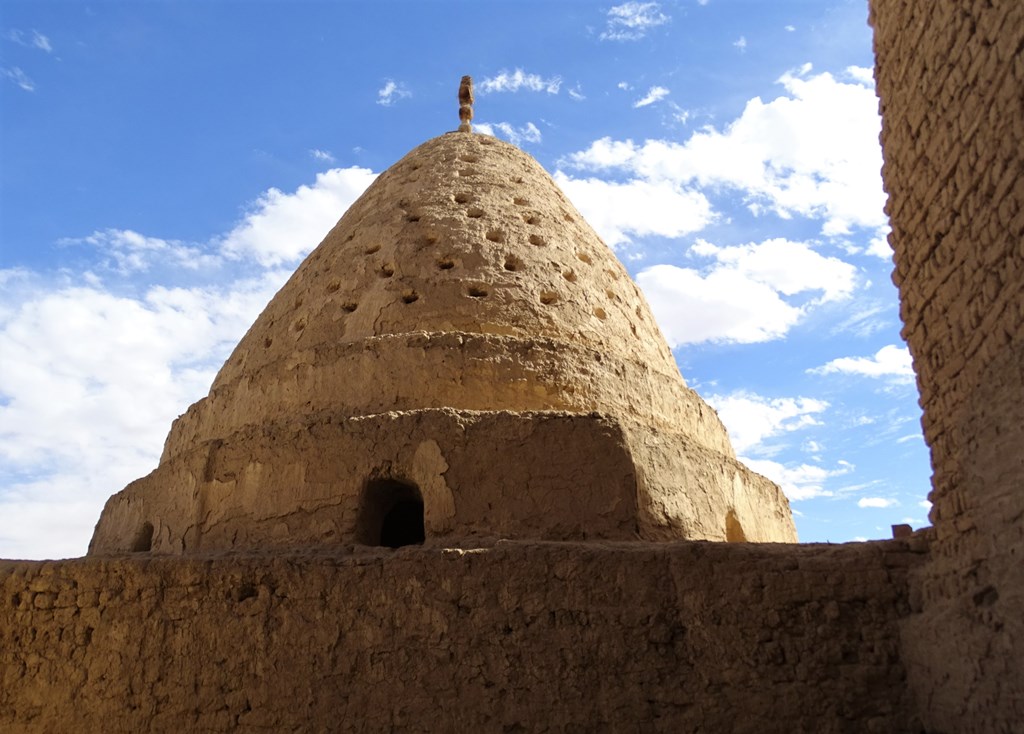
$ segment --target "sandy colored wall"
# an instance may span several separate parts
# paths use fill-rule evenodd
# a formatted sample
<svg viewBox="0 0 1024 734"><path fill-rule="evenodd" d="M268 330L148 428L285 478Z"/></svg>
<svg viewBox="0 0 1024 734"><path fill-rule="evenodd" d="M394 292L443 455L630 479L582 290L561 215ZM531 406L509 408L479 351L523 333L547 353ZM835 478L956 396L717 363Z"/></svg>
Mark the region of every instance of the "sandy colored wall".
<svg viewBox="0 0 1024 734"><path fill-rule="evenodd" d="M0 731L334 731L816 732L899 732L911 730L896 637L896 622L906 611L905 574L923 557L901 541L828 547L697 543L608 545L503 543L476 552L422 548L362 555L196 557L0 563Z"/></svg>
<svg viewBox="0 0 1024 734"><path fill-rule="evenodd" d="M109 499L90 547L90 553L117 553L131 550L139 528L147 522L154 526L152 552L174 554L216 550L255 550L286 547L337 546L361 541L359 527L367 481L389 478L415 484L422 493L426 538L513 537L547 539L635 539L640 531L637 509L637 482L631 457L618 423L596 414L477 412L426 409L341 420L325 412L304 423L274 424L235 433L229 440L208 443L162 463L158 469Z"/></svg>
<svg viewBox="0 0 1024 734"><path fill-rule="evenodd" d="M903 642L911 689L929 730L967 732L1018 731L1024 716L1024 457L1024 5L1017 0L939 0L935 2L872 0L877 82L883 113L884 178L887 191L905 336L914 358L933 466L932 519L937 534L932 563L913 576L914 612L903 626Z"/></svg>

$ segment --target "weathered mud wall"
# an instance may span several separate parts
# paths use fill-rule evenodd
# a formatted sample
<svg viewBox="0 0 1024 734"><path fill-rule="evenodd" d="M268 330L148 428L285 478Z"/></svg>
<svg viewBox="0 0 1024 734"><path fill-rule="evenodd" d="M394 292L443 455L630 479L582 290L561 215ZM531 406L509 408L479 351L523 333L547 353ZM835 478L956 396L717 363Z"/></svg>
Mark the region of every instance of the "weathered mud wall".
<svg viewBox="0 0 1024 734"><path fill-rule="evenodd" d="M900 289L905 336L914 357L934 471L931 516L937 535L932 562L913 577L914 612L902 627L903 647L912 692L929 730L967 732L1019 731L1024 717L1024 401L1024 5L1017 0L942 0L935 2L872 0L877 82L883 113L884 182L888 191L896 265L894 280Z"/></svg>
<svg viewBox="0 0 1024 734"><path fill-rule="evenodd" d="M696 543L607 545L503 543L477 551L416 548L347 555L89 558L67 562L0 562L0 731L21 732L341 731L520 732L524 731L893 732L912 730L895 627L906 610L906 572L924 558L903 541L830 547Z"/></svg>

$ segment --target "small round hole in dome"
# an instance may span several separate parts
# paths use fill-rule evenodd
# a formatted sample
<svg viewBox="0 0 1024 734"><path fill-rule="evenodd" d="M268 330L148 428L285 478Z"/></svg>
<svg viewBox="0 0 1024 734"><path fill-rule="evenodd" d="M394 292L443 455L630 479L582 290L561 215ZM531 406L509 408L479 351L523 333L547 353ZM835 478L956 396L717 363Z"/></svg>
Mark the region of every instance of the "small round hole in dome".
<svg viewBox="0 0 1024 734"><path fill-rule="evenodd" d="M551 305L557 303L559 299L558 294L553 291L543 291L540 296L540 302L545 305Z"/></svg>
<svg viewBox="0 0 1024 734"><path fill-rule="evenodd" d="M453 260L447 257L442 257L444 258L439 258L436 262L438 269L443 270L449 270L453 268L455 264Z"/></svg>
<svg viewBox="0 0 1024 734"><path fill-rule="evenodd" d="M478 207L471 207L466 212L468 217L473 218L481 218L484 214L484 210Z"/></svg>
<svg viewBox="0 0 1024 734"><path fill-rule="evenodd" d="M460 192L453 195L453 200L457 203L463 204L471 202L473 198L471 194L464 192Z"/></svg>
<svg viewBox="0 0 1024 734"><path fill-rule="evenodd" d="M526 214L523 218L526 223L530 225L537 225L540 223L540 219L538 215L534 213Z"/></svg>
<svg viewBox="0 0 1024 734"><path fill-rule="evenodd" d="M351 313L357 310L358 306L357 302L350 302L352 301L343 303L341 307L343 311L348 312L346 313Z"/></svg>
<svg viewBox="0 0 1024 734"><path fill-rule="evenodd" d="M570 282L576 282L577 278L576 274L570 269L566 269L562 274L565 279Z"/></svg>
<svg viewBox="0 0 1024 734"><path fill-rule="evenodd" d="M515 205L524 206L529 205L529 200L523 197L515 197L513 201Z"/></svg>
<svg viewBox="0 0 1024 734"><path fill-rule="evenodd" d="M378 244L373 244L366 248L364 251L366 255L370 255L374 254L380 250L381 246Z"/></svg>
<svg viewBox="0 0 1024 734"><path fill-rule="evenodd" d="M529 237L530 244L537 246L542 246L546 244L546 240L542 236L535 234L531 234Z"/></svg>
<svg viewBox="0 0 1024 734"><path fill-rule="evenodd" d="M263 342L264 349L265 348L269 348L271 347L273 343L273 339L269 337L266 337Z"/></svg>
<svg viewBox="0 0 1024 734"><path fill-rule="evenodd" d="M592 260L589 255L583 252L577 252L577 258L581 261L588 264L592 264Z"/></svg>
<svg viewBox="0 0 1024 734"><path fill-rule="evenodd" d="M329 294L335 292L339 290L341 286L340 280L333 280L326 286L326 290Z"/></svg>
<svg viewBox="0 0 1024 734"><path fill-rule="evenodd" d="M489 292L485 288L478 286L470 286L467 291L467 293L470 297L477 298L483 298L488 296Z"/></svg>
<svg viewBox="0 0 1024 734"><path fill-rule="evenodd" d="M523 266L522 260L513 255L506 255L503 268L507 271L513 272L521 270Z"/></svg>
<svg viewBox="0 0 1024 734"><path fill-rule="evenodd" d="M411 290L409 291L405 291L402 296L402 301L406 304L410 304L415 302L419 299L419 295L415 291Z"/></svg>
<svg viewBox="0 0 1024 734"><path fill-rule="evenodd" d="M607 314L603 308L596 307L593 312L595 316L599 319L603 321L607 318Z"/></svg>
<svg viewBox="0 0 1024 734"><path fill-rule="evenodd" d="M486 234L486 239L490 241L499 243L505 241L505 235L504 231L495 229L497 230L489 230Z"/></svg>
<svg viewBox="0 0 1024 734"><path fill-rule="evenodd" d="M389 278L393 276L395 271L394 266L389 264L384 264L379 271L380 276L384 278Z"/></svg>

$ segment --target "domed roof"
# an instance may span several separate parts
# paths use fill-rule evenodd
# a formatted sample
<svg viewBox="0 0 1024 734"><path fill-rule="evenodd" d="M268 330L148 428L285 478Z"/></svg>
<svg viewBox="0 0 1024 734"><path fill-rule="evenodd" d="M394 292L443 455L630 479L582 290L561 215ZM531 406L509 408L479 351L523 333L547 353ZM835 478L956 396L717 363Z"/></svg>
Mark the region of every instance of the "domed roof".
<svg viewBox="0 0 1024 734"><path fill-rule="evenodd" d="M173 553L280 546L416 543L435 538L649 539L796 540L787 501L777 486L738 463L717 414L687 387L643 297L623 267L535 160L513 146L468 130L471 111L463 104L460 130L425 142L381 175L353 205L269 303L218 373L209 394L173 423L158 469L109 499L89 552L121 552L134 549Z"/></svg>
<svg viewBox="0 0 1024 734"><path fill-rule="evenodd" d="M533 157L511 145L485 135L453 131L420 145L379 177L297 269L248 331L215 379L208 399L194 405L169 436L164 459L200 441L227 436L242 426L263 423L297 411L329 410L346 416L423 408L601 411L688 433L715 450L734 455L718 418L685 384L644 298L621 264Z"/></svg>

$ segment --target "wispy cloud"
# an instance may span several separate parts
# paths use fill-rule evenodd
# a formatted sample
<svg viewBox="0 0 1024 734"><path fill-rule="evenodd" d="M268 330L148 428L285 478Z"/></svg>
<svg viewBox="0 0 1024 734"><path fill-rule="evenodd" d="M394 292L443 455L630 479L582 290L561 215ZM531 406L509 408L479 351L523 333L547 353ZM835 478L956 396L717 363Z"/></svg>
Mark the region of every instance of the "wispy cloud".
<svg viewBox="0 0 1024 734"><path fill-rule="evenodd" d="M787 465L772 460L743 457L742 461L750 468L775 482L782 488L788 499L795 502L820 497L832 497L837 493L826 488L826 482L830 479L847 474L855 468L848 463L840 461L836 468L831 469L818 465L804 463Z"/></svg>
<svg viewBox="0 0 1024 734"><path fill-rule="evenodd" d="M53 50L52 44L49 38L38 31L33 29L30 33L16 29L12 29L5 35L8 39L18 44L26 47L38 49L50 54Z"/></svg>
<svg viewBox="0 0 1024 734"><path fill-rule="evenodd" d="M653 235L667 237L677 237L698 231L708 225L714 218L709 200L703 194L666 181L650 181L636 180L624 182L608 181L596 178L573 178L557 170L554 178L605 241L612 247L631 242L634 236L643 237Z"/></svg>
<svg viewBox="0 0 1024 734"><path fill-rule="evenodd" d="M639 145L630 140L601 139L565 160L572 166L592 170L621 169L644 180L731 187L743 192L754 215L770 212L787 219L795 214L822 220L822 233L830 237L849 235L853 226L877 230L888 225L883 209L885 198L880 173L882 158L878 139L880 128L877 98L872 89L860 83L843 83L826 73L811 76L809 64L778 79L787 93L767 103L756 97L748 101L743 113L720 131L709 126L694 133L684 142L652 139Z"/></svg>
<svg viewBox="0 0 1024 734"><path fill-rule="evenodd" d="M745 52L747 45L747 41L744 35L739 37L732 45L737 48L742 52Z"/></svg>
<svg viewBox="0 0 1024 734"><path fill-rule="evenodd" d="M710 258L710 265L698 270L670 264L655 265L640 271L637 278L670 345L708 342L731 343L758 343L783 338L805 315L825 302L845 300L852 295L858 275L855 267L839 259L820 255L809 244L776 238L759 243L721 247L699 239L690 251L694 257ZM817 297L807 299L806 295L816 293Z"/></svg>
<svg viewBox="0 0 1024 734"><path fill-rule="evenodd" d="M631 1L613 7L608 11L606 28L600 35L600 40L623 41L639 40L644 37L649 30L670 22L670 17L662 12L660 4L656 2L641 2Z"/></svg>
<svg viewBox="0 0 1024 734"><path fill-rule="evenodd" d="M670 92L670 90L661 86L652 86L644 97L636 101L633 105L634 108L641 108L652 104L659 101L667 96Z"/></svg>
<svg viewBox="0 0 1024 734"><path fill-rule="evenodd" d="M894 345L883 346L873 357L845 357L834 359L824 365L807 370L808 373L821 375L837 373L850 374L876 378L884 377L896 379L901 382L913 382L914 375L911 356L907 348Z"/></svg>
<svg viewBox="0 0 1024 734"><path fill-rule="evenodd" d="M484 93L495 92L517 92L521 90L540 92L545 92L549 94L558 94L562 81L561 77L557 76L546 78L534 73L528 73L517 67L512 73L502 70L498 75L483 79L476 87L477 91Z"/></svg>
<svg viewBox="0 0 1024 734"><path fill-rule="evenodd" d="M756 452L766 440L777 436L820 424L817 416L829 408L829 403L818 399L803 397L768 398L749 391L739 391L726 395L711 395L706 399L716 410L728 430L735 449L739 453Z"/></svg>
<svg viewBox="0 0 1024 734"><path fill-rule="evenodd" d="M6 485L0 495L0 558L68 557L84 554L96 518L109 494L155 467L167 428L183 407L201 397L231 349L286 278L297 259L313 248L375 175L370 170L334 169L318 176L315 182L290 193L269 189L231 231L198 246L121 229L108 229L74 241L106 251L113 264L109 285L91 272L50 276L21 269L0 270L0 435L0 464ZM211 272L195 273L206 257L217 261L232 257L240 268L219 270L222 282L210 283ZM167 264L180 264L180 286L167 287Z"/></svg>
<svg viewBox="0 0 1024 734"><path fill-rule="evenodd" d="M518 146L525 142L536 143L541 141L542 136L540 131L532 122L528 122L523 126L517 128L509 123L505 122L489 123L474 123L474 129L480 133L495 136L499 133L513 144Z"/></svg>
<svg viewBox="0 0 1024 734"><path fill-rule="evenodd" d="M36 90L35 83L18 67L12 67L10 68L4 68L0 69L0 74L14 83L22 89L26 91L32 92Z"/></svg>
<svg viewBox="0 0 1024 734"><path fill-rule="evenodd" d="M387 79L384 86L377 91L377 104L384 106L391 106L401 99L411 97L412 93L407 88L404 83L395 81L391 79Z"/></svg>
<svg viewBox="0 0 1024 734"><path fill-rule="evenodd" d="M858 500L857 505L861 508L886 508L898 505L898 501L890 498L872 497L865 497Z"/></svg>
<svg viewBox="0 0 1024 734"><path fill-rule="evenodd" d="M312 149L308 152L314 159L330 163L335 162L335 157L328 151L320 149Z"/></svg>
<svg viewBox="0 0 1024 734"><path fill-rule="evenodd" d="M65 238L58 242L63 245L85 244L96 248L101 253L102 265L123 275L148 271L153 264L167 265L193 270L214 267L220 263L220 257L210 253L197 246L191 246L179 241L146 236L131 230L108 229L80 238Z"/></svg>
<svg viewBox="0 0 1024 734"><path fill-rule="evenodd" d="M568 90L569 97L575 101L582 101L586 99L585 95L582 93L579 83L576 86Z"/></svg>

